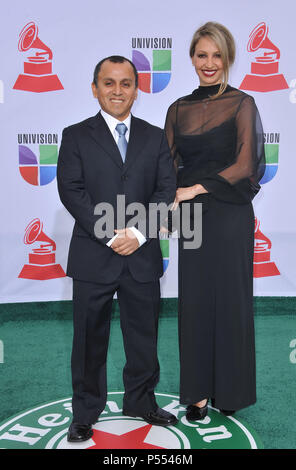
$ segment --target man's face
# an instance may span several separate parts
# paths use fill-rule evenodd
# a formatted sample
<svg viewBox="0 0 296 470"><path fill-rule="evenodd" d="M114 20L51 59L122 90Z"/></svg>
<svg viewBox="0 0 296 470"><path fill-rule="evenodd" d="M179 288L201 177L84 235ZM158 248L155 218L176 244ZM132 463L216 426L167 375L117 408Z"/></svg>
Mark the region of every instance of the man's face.
<svg viewBox="0 0 296 470"><path fill-rule="evenodd" d="M134 101L137 97L138 90L135 84L135 77L133 69L130 63L126 61L122 63L114 63L108 60L106 60L102 65L97 78L97 86L92 82L92 89L94 97L98 99L100 105L103 110L117 119L121 121L125 120L129 114Z"/></svg>

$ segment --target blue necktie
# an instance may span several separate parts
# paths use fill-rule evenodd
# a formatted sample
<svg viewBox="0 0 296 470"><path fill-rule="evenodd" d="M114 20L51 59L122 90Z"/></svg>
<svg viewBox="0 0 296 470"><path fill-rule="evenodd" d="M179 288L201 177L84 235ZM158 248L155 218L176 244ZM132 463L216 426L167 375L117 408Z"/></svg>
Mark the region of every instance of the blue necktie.
<svg viewBox="0 0 296 470"><path fill-rule="evenodd" d="M125 160L126 153L127 147L127 141L125 135L125 134L127 130L127 126L123 123L120 123L116 125L116 129L119 135L118 144L117 144L122 157L123 163Z"/></svg>

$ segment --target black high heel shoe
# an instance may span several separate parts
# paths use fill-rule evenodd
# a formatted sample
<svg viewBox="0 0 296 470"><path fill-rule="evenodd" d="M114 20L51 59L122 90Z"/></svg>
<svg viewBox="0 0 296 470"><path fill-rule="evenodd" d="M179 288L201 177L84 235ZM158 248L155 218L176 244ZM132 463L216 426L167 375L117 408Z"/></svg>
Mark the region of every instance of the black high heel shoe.
<svg viewBox="0 0 296 470"><path fill-rule="evenodd" d="M226 416L231 416L237 411L235 410L231 410L219 409L220 413L224 414ZM211 402L213 407L216 408L215 399L213 398L212 397Z"/></svg>
<svg viewBox="0 0 296 470"><path fill-rule="evenodd" d="M202 420L203 419L207 416L208 410L208 402L209 400L208 399L206 405L202 407L198 407L197 405L189 405L186 410L186 419L190 421Z"/></svg>
<svg viewBox="0 0 296 470"><path fill-rule="evenodd" d="M235 410L227 410L221 409L219 410L223 415L228 416L232 416L235 412Z"/></svg>

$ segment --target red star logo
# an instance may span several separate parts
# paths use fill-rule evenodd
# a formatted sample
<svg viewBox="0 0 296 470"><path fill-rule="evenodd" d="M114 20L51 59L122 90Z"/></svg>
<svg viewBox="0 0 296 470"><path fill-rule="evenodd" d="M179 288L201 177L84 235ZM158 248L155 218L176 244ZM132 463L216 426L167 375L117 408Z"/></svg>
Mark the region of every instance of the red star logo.
<svg viewBox="0 0 296 470"><path fill-rule="evenodd" d="M92 438L95 442L95 446L88 447L88 449L154 449L161 449L164 447L161 447L146 443L144 441L152 426L148 424L135 430L125 433L120 436L106 432L94 429Z"/></svg>

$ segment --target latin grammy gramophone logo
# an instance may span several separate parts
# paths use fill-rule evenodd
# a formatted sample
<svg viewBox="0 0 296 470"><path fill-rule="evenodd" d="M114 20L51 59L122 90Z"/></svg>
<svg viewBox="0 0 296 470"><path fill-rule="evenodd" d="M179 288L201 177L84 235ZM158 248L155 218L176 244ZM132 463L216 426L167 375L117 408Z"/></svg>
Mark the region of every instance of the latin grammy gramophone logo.
<svg viewBox="0 0 296 470"><path fill-rule="evenodd" d="M52 62L53 54L50 48L41 41L38 36L38 26L33 22L28 22L21 31L19 36L18 49L20 52L24 52L30 49L38 49L34 56L27 57L27 61L24 62L24 73L19 75L14 85L13 89L14 89L39 93L64 89L57 75L52 73Z"/></svg>
<svg viewBox="0 0 296 470"><path fill-rule="evenodd" d="M65 277L66 275L60 264L55 264L55 256L56 246L55 242L42 231L43 225L39 219L35 217L28 225L25 230L24 242L27 246L39 241L39 245L31 250L29 254L29 263L24 265L18 277L23 279L40 280L45 280Z"/></svg>
<svg viewBox="0 0 296 470"><path fill-rule="evenodd" d="M259 50L261 55L255 57L255 61L251 61L251 74L246 75L239 88L244 90L248 90L262 92L267 92L289 88L289 87L283 75L279 73L279 67L280 51L277 46L274 45L268 37L268 28L265 22L261 22L254 28L250 34L247 46L248 52L255 52Z"/></svg>
<svg viewBox="0 0 296 470"><path fill-rule="evenodd" d="M256 217L255 220L255 234L254 253L253 272L253 276L256 278L281 275L275 263L271 259L271 247L272 245L270 239L259 230L260 222Z"/></svg>

